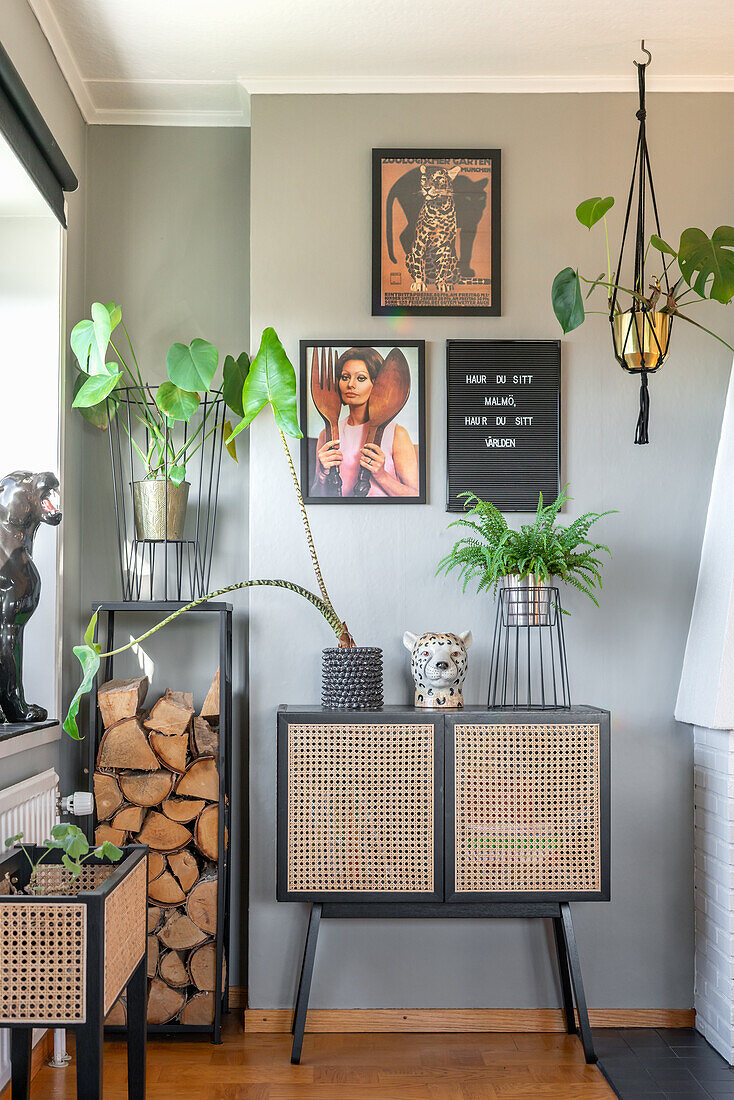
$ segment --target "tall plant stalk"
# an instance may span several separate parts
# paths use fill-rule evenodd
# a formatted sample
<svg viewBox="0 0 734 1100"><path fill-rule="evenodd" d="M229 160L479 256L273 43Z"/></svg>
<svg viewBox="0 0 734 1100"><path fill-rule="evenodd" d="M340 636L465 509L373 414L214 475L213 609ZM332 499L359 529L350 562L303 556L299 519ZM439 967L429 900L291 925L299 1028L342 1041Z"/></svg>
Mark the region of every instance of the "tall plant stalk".
<svg viewBox="0 0 734 1100"><path fill-rule="evenodd" d="M256 579L234 583L216 590L192 601L172 613L138 637L111 651L99 654L100 658L118 655L134 647L147 639L188 611L208 601L244 588L269 586L281 588L299 595L313 605L323 616L338 638L341 633L343 624L331 606L317 597L314 593L293 582L280 579Z"/></svg>
<svg viewBox="0 0 734 1100"><path fill-rule="evenodd" d="M312 604L322 615L338 639L342 637L345 627L333 607L308 590L293 582L281 579L257 579L234 583L218 589L192 601L173 612L141 635L110 651L102 652L101 645L95 641L95 636L98 611L94 612L85 633L83 645L74 647L74 652L82 667L83 679L72 700L63 725L65 732L75 740L81 740L76 719L82 697L90 691L95 677L104 658L116 656L140 644L187 612L199 605L218 597L244 588L270 586L284 589L300 596Z"/></svg>
<svg viewBox="0 0 734 1100"><path fill-rule="evenodd" d="M324 603L333 613L337 617L327 591L323 577L311 529L296 470L294 466L284 431L279 428L279 434L297 497L308 548L321 596ZM342 623L342 629L339 634L339 644L341 648L353 648L355 643L345 623Z"/></svg>

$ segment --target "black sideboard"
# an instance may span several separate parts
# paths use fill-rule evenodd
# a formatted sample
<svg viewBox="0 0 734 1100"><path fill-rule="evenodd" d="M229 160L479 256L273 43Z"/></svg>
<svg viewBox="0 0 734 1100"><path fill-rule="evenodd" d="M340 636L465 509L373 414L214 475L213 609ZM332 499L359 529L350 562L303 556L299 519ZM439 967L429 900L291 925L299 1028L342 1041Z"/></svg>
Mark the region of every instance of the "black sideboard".
<svg viewBox="0 0 734 1100"><path fill-rule="evenodd" d="M433 711L398 705L374 712L330 711L315 707L281 707L278 712L277 900L312 903L294 1019L293 1062L300 1059L319 924L322 917L545 917L553 921L567 1031L576 1033L574 1001L587 1062L595 1059L569 902L610 900L610 715L606 710L583 705L554 711L466 708L455 711Z"/></svg>

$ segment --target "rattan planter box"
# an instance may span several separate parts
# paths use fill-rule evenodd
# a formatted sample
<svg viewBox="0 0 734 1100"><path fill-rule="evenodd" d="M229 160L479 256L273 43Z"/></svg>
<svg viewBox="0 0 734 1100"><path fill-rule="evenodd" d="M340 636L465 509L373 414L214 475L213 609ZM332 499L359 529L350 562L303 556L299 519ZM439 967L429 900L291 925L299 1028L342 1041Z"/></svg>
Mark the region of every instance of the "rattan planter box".
<svg viewBox="0 0 734 1100"><path fill-rule="evenodd" d="M11 887L22 890L30 879L30 865L23 852L16 847L0 858L0 1026L12 1028L13 1097L27 1095L33 1026L77 1028L77 1076L79 1097L101 1097L103 1021L119 994L128 986L130 1052L128 1058L131 1097L144 1097L146 977L145 966L147 908L147 847L138 845L125 848L122 860L115 864L90 859L76 882L61 864L61 851L53 851L39 868L37 880L45 891L44 895L10 894ZM45 849L26 846L33 860Z"/></svg>

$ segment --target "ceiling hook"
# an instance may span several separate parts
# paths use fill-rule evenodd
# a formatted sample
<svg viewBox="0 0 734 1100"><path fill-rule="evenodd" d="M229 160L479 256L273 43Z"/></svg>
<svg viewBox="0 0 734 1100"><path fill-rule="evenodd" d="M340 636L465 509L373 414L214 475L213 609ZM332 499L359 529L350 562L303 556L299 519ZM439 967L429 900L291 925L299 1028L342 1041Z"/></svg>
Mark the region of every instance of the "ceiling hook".
<svg viewBox="0 0 734 1100"><path fill-rule="evenodd" d="M643 53L647 55L647 61L643 62L634 61L634 64L639 67L645 67L651 63L652 57L650 52L645 46L645 42L644 38L641 42L641 49Z"/></svg>

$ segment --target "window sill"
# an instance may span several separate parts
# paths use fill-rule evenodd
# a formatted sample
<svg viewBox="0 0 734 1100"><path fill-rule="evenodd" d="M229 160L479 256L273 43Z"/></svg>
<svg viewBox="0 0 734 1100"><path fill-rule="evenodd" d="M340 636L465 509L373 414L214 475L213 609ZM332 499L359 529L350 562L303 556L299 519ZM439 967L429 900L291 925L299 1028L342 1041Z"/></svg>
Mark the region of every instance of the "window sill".
<svg viewBox="0 0 734 1100"><path fill-rule="evenodd" d="M14 754L36 748L40 746L60 739L61 733L61 726L57 720L48 720L43 722L13 723L0 723L0 759Z"/></svg>
<svg viewBox="0 0 734 1100"><path fill-rule="evenodd" d="M48 720L41 722L11 723L0 723L0 742L28 733L50 728L58 725L58 720Z"/></svg>

